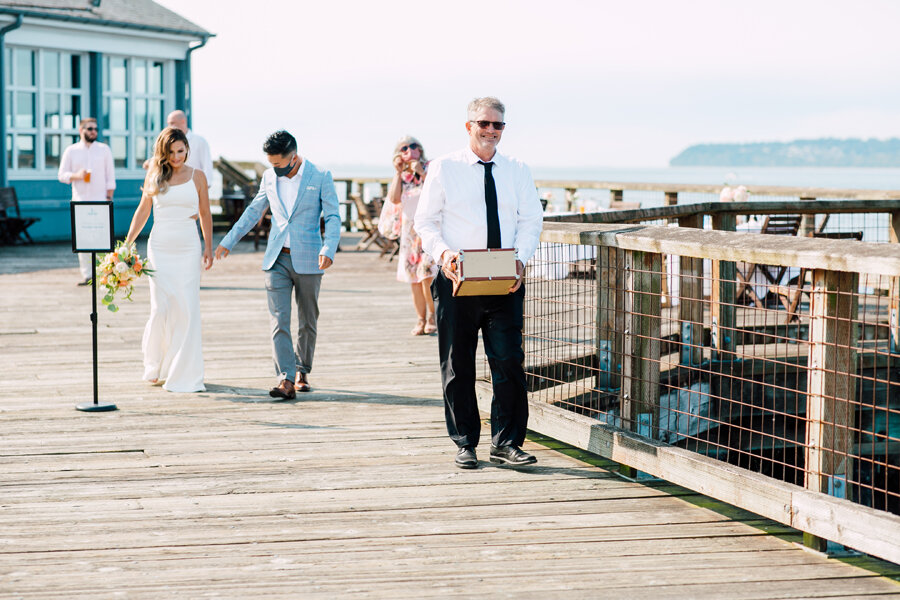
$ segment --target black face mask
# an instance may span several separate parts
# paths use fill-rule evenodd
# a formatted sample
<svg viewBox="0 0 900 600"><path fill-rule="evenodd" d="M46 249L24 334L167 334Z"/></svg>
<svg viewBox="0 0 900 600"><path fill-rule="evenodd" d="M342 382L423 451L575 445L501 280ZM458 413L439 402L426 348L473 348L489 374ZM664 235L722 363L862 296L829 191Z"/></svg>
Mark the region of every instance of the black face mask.
<svg viewBox="0 0 900 600"><path fill-rule="evenodd" d="M292 159L290 163L286 166L282 167L273 167L276 176L281 177L287 176L294 167L294 160Z"/></svg>

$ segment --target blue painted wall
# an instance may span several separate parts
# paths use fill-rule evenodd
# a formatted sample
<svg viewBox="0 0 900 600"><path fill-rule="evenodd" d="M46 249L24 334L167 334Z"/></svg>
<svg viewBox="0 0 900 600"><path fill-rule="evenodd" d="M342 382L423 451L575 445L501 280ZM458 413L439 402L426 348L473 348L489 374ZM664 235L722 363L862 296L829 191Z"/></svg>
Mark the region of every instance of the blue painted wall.
<svg viewBox="0 0 900 600"><path fill-rule="evenodd" d="M22 217L37 217L41 220L29 228L29 233L35 241L67 241L71 239L69 203L71 199L71 187L54 180L17 180L11 179L10 183L16 190ZM114 223L116 239L122 239L127 234L131 219L140 199L140 186L144 183L142 179L117 180L117 186L114 196ZM143 232L144 236L148 235L152 221L152 216Z"/></svg>

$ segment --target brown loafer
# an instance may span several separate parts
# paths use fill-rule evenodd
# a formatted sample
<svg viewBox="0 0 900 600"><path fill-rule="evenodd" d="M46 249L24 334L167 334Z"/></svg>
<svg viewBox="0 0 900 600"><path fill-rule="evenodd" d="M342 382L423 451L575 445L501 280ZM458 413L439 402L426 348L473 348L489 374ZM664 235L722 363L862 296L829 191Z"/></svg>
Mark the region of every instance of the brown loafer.
<svg viewBox="0 0 900 600"><path fill-rule="evenodd" d="M269 395L274 398L290 400L295 398L296 396L294 384L289 380L285 379L277 386L270 390Z"/></svg>
<svg viewBox="0 0 900 600"><path fill-rule="evenodd" d="M297 371L295 385L297 392L307 392L311 391L311 389L308 381L307 374Z"/></svg>

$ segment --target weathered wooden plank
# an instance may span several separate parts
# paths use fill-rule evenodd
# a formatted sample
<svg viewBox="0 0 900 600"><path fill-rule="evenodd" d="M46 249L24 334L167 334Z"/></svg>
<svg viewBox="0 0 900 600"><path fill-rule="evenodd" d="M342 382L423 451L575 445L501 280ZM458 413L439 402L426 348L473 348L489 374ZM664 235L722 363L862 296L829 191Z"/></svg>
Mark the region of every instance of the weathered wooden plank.
<svg viewBox="0 0 900 600"><path fill-rule="evenodd" d="M866 242L856 242L850 245L841 240L784 236L767 236L761 239L759 235L707 230L686 230L652 225L548 223L544 227L541 240L547 242L600 246L727 261L742 261L750 263L801 267L892 276L900 275L900 247L896 244L882 244Z"/></svg>
<svg viewBox="0 0 900 600"><path fill-rule="evenodd" d="M856 200L893 202L900 198L900 190L879 190L845 189L781 186L762 186L752 185L747 187L749 194L757 196L768 196L827 199L835 198L841 201ZM704 193L719 196L722 189L720 185L687 184L640 182L617 182L570 180L535 180L537 187L546 188L619 190L654 191L674 194L683 193ZM765 201L774 204L788 204L788 201ZM729 203L730 206L745 203ZM704 204L718 204L717 201Z"/></svg>
<svg viewBox="0 0 900 600"><path fill-rule="evenodd" d="M801 581L809 596L826 594L833 578L854 579L857 591L884 592L884 581L859 568L834 570L830 563L760 530L787 531L739 512L703 508L710 502L678 487L630 483L557 451L527 442L540 461L531 469L483 468L467 473L452 466L454 448L444 429L435 338L407 338L413 315L407 286L393 281L396 267L367 254L343 253L324 279L313 392L289 403L272 403L266 392L273 382L260 258L244 246L205 275L201 292L208 393L177 395L140 384L140 338L148 307L145 281L117 315L101 314L101 397L114 398L121 411L105 415L78 414L71 405L90 397L88 295L78 287L74 258L63 245L3 250L0 262L0 286L16 293L0 295L0 423L5 433L0 439L0 596L90 598L120 595L132 598L228 596L288 598L470 596L473 590L497 597L514 588L522 596L597 595L617 580L630 597L652 582L652 593L683 591L713 597L741 577L759 584L755 597L772 597ZM693 554L706 573L687 584L683 566ZM33 270L13 272L22 257ZM488 427L479 452L485 459ZM42 269L69 262L65 269Z"/></svg>
<svg viewBox="0 0 900 600"><path fill-rule="evenodd" d="M894 562L900 562L900 547L895 543L900 537L900 516L852 503L848 500L806 492L800 487L785 483L679 448L662 445L559 408L536 402L530 402L530 424L536 431L666 480L792 526L797 526L808 532ZM831 515L838 511L845 517L840 520L819 520L822 514ZM483 402L484 393L478 399Z"/></svg>

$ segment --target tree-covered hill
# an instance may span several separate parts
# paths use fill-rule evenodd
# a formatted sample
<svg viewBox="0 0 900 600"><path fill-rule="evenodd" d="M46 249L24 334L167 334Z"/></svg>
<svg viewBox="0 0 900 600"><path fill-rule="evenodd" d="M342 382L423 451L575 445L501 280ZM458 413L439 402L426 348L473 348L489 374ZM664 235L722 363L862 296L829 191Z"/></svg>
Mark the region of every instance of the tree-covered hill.
<svg viewBox="0 0 900 600"><path fill-rule="evenodd" d="M670 166L800 166L823 167L900 167L900 138L878 139L845 139L823 138L785 142L768 142L737 144L697 144L689 147L670 160Z"/></svg>

